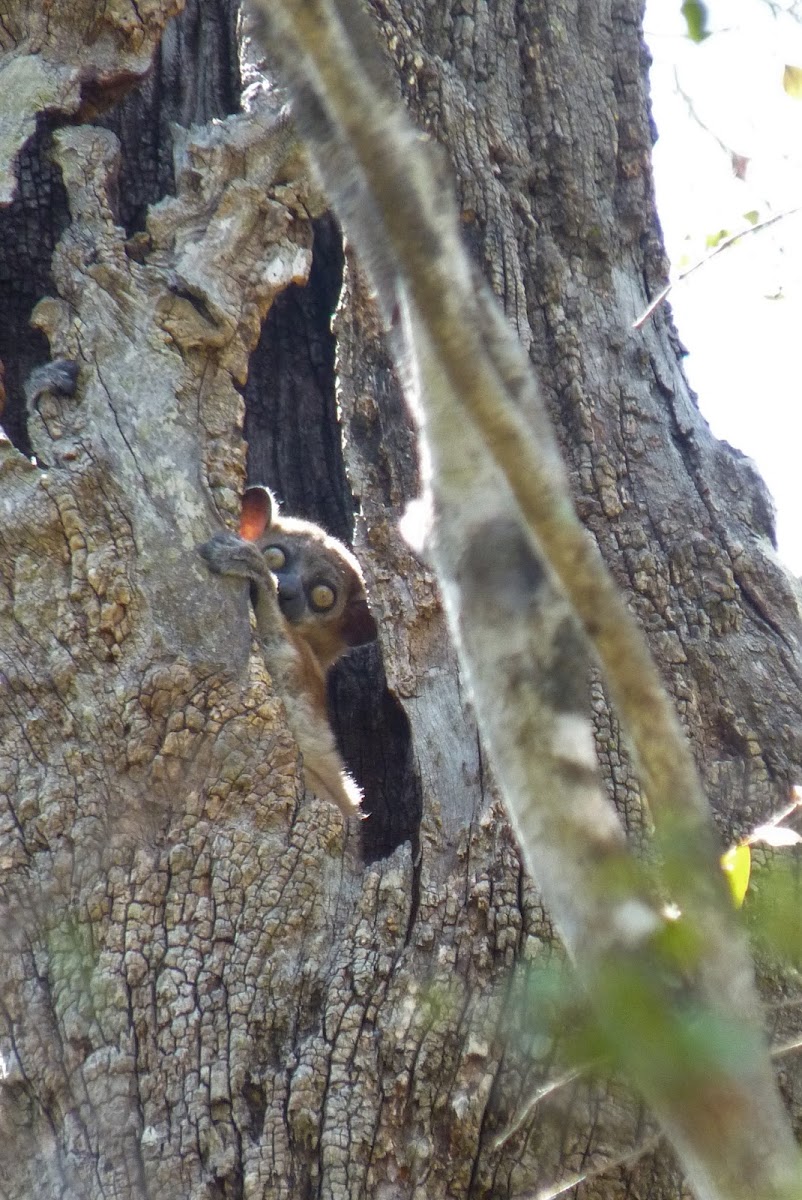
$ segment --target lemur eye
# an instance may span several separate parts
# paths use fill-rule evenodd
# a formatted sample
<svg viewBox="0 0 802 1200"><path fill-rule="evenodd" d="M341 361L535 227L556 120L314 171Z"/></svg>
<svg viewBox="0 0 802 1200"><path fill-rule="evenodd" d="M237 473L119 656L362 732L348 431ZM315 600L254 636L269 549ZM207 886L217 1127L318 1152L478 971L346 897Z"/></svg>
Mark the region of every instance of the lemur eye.
<svg viewBox="0 0 802 1200"><path fill-rule="evenodd" d="M311 607L318 611L327 611L334 605L336 597L335 591L329 586L325 584L317 584L310 590L309 597Z"/></svg>
<svg viewBox="0 0 802 1200"><path fill-rule="evenodd" d="M267 546L264 550L264 554L268 567L272 570L280 570L286 565L286 556L283 550L277 546Z"/></svg>

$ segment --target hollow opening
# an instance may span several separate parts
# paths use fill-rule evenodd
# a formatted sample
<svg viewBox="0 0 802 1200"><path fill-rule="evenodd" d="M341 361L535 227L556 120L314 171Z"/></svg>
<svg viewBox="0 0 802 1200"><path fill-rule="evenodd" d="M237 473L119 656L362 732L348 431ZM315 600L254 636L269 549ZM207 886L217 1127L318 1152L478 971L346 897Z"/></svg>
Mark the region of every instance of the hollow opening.
<svg viewBox="0 0 802 1200"><path fill-rule="evenodd" d="M315 521L347 544L352 543L355 509L345 470L335 394L335 340L330 327L342 284L343 254L341 234L333 218L329 214L314 222L313 260L307 286L290 286L274 301L251 359L245 393L249 483L267 484L276 494L287 514ZM328 691L331 722L346 765L364 791L367 818L361 825L363 855L367 863L383 857L408 840L416 855L421 811L420 785L415 768L409 724L400 702L389 692L378 646L356 648L330 672Z"/></svg>
<svg viewBox="0 0 802 1200"><path fill-rule="evenodd" d="M172 124L203 123L239 110L240 82L236 35L238 0L189 0L181 13L168 23L149 74L118 99L119 89L88 88L80 118L114 131L121 143L121 157L116 216L128 236L144 228L147 208L174 191ZM18 188L12 203L0 210L0 355L5 400L0 413L0 423L14 445L27 456L31 453L23 386L31 371L50 360L48 340L29 324L32 310L42 297L56 293L50 268L54 247L69 223L67 199L58 168L51 159L52 134L59 121L40 116L35 133L24 146L18 158Z"/></svg>
<svg viewBox="0 0 802 1200"><path fill-rule="evenodd" d="M36 131L23 148L17 161L18 186L15 197L8 206L0 208L0 350L4 373L5 402L0 420L5 431L15 446L27 456L31 453L24 399L24 383L31 371L49 359L48 342L42 333L30 326L31 312L41 298L55 291L50 270L54 247L69 222L67 199L60 172L50 158L52 126L48 120L40 118Z"/></svg>

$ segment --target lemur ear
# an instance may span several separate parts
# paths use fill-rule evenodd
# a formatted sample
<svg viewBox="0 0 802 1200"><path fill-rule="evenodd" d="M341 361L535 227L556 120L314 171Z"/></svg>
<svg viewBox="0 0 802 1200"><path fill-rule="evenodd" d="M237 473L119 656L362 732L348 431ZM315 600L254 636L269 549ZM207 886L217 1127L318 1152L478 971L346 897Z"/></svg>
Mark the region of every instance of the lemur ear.
<svg viewBox="0 0 802 1200"><path fill-rule="evenodd" d="M252 486L247 489L243 495L239 528L240 536L247 541L257 541L272 524L274 513L278 512L278 505L271 492L264 486Z"/></svg>

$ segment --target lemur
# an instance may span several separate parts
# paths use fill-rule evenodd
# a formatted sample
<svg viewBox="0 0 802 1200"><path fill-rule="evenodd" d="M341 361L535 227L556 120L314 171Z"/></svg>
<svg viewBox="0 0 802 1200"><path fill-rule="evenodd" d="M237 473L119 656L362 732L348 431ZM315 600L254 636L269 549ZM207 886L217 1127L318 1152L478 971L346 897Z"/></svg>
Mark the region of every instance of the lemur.
<svg viewBox="0 0 802 1200"><path fill-rule="evenodd" d="M277 503L268 488L250 487L243 498L239 535L221 531L198 549L213 572L249 580L258 634L268 668L286 708L288 723L302 753L306 781L310 789L334 802L345 816L360 815L361 791L344 767L328 718L325 681L328 670L348 650L376 639L377 627L368 605L364 582L358 562L345 546L312 522L279 515Z"/></svg>

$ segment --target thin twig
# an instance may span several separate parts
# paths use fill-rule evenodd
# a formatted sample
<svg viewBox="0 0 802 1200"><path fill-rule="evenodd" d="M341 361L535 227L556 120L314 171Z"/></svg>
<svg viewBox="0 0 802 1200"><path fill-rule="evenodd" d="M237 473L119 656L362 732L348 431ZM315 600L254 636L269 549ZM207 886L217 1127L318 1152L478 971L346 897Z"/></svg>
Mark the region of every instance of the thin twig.
<svg viewBox="0 0 802 1200"><path fill-rule="evenodd" d="M581 1184L590 1182L604 1177L614 1170L631 1164L657 1149L662 1139L660 1135L655 1135L644 1142L634 1150L608 1161L601 1167L577 1174L564 1180L559 1184L547 1187L536 1192L516 1193L512 1200L556 1200Z"/></svg>
<svg viewBox="0 0 802 1200"><path fill-rule="evenodd" d="M497 1150L501 1148L519 1132L530 1118L535 1110L542 1101L581 1077L588 1069L590 1064L586 1064L570 1070L543 1085L530 1096L512 1123L493 1140L492 1149Z"/></svg>
<svg viewBox="0 0 802 1200"><path fill-rule="evenodd" d="M674 287L682 282L700 268L706 265L714 258L723 251L750 234L761 231L783 219L797 214L802 210L802 206L796 206L748 227L741 231L725 238L708 254L677 276L675 280L668 284L649 305L642 314L633 324L633 329L638 330L642 328L647 321L666 298Z"/></svg>

